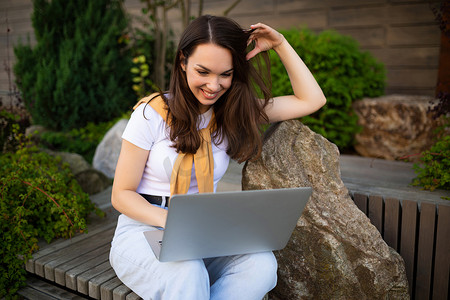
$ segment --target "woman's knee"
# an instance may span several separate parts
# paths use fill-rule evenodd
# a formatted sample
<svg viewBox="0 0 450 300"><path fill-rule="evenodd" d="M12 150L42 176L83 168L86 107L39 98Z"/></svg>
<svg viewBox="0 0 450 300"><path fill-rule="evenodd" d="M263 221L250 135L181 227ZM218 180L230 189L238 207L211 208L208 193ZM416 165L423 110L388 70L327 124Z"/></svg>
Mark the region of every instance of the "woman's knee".
<svg viewBox="0 0 450 300"><path fill-rule="evenodd" d="M268 284L269 285L273 285L273 288L276 284L277 280L277 270L278 266L277 261L273 253L271 252L265 252L261 253L255 254L256 263L260 266L259 270L260 276L261 276L265 277L263 278Z"/></svg>
<svg viewBox="0 0 450 300"><path fill-rule="evenodd" d="M252 281L256 284L268 287L270 291L275 286L277 281L277 269L278 265L275 257L272 252L261 252L263 253L258 253L246 255L243 258L245 262L241 267L246 269L246 272L250 272L247 277L248 279Z"/></svg>

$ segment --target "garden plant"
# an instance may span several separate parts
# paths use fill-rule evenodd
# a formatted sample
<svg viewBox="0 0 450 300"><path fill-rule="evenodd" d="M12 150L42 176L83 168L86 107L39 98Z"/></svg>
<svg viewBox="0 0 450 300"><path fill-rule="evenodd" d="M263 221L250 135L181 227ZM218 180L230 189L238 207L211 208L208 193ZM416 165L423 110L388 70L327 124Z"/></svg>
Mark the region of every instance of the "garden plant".
<svg viewBox="0 0 450 300"><path fill-rule="evenodd" d="M122 8L123 0L98 0L94 1L84 0L33 0L32 20L36 41L36 46L22 45L15 47L16 62L14 69L18 86L34 124L40 124L50 129L65 130L82 127L91 122L101 122L108 121L120 115L135 102L129 71L132 66L132 53L125 43L118 43L128 27L128 20Z"/></svg>
<svg viewBox="0 0 450 300"><path fill-rule="evenodd" d="M352 38L329 30L316 34L312 31L307 29L293 29L284 31L280 31L294 48L310 70L321 87L327 99L327 104L313 115L302 118L301 121L314 131L322 135L334 143L342 150L353 147L354 136L360 129L357 123L357 117L352 108L352 103L366 97L376 97L384 94L385 80L385 70L384 65L376 61L372 55L359 49L357 42ZM271 55L271 67L273 92L274 96L293 93L287 75L281 62L276 55Z"/></svg>
<svg viewBox="0 0 450 300"><path fill-rule="evenodd" d="M15 298L17 290L25 284L25 273L24 264L38 248L39 238L49 242L57 238L67 238L86 230L86 217L96 209L88 195L83 192L67 165L43 152L24 136L16 118L3 112L0 119L2 124L2 138L9 141L7 149L0 154L0 215L0 229L2 233L0 239L0 255L2 259L0 267L0 297Z"/></svg>

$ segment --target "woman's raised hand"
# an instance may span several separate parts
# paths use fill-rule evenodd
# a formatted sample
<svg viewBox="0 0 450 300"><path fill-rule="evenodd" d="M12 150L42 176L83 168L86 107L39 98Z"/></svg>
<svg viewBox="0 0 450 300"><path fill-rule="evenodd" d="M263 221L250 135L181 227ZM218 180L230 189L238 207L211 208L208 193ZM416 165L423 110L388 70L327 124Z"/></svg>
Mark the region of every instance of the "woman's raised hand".
<svg viewBox="0 0 450 300"><path fill-rule="evenodd" d="M272 28L262 23L260 23L250 26L252 31L252 32L249 38L248 43L249 45L253 40L255 43L255 47L247 54L246 59L248 60L252 58L256 55L261 52L266 51L273 49L282 44L284 40L284 36Z"/></svg>

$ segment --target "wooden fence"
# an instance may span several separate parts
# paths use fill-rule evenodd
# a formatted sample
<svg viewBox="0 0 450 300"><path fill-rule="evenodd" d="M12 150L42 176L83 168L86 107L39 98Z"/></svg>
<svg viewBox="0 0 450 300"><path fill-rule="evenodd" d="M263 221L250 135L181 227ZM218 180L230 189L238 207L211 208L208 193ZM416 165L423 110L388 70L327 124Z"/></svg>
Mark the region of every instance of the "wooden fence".
<svg viewBox="0 0 450 300"><path fill-rule="evenodd" d="M434 300L441 299L445 300L449 299L450 226L450 204L437 204L398 199L358 193L354 193L352 197L357 206L368 216L372 223L379 231L388 245L397 251L405 260L406 273L409 284L409 290L412 300L432 299Z"/></svg>

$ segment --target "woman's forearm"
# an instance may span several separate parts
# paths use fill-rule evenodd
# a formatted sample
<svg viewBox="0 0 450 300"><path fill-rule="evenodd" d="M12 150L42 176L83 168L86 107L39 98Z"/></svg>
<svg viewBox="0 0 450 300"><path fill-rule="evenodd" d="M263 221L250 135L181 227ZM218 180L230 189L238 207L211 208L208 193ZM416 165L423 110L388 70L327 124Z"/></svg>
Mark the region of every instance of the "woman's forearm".
<svg viewBox="0 0 450 300"><path fill-rule="evenodd" d="M167 210L150 204L141 196L137 193L133 191L124 190L120 191L115 191L113 190L111 202L115 209L133 219L144 223L150 225L164 228L167 216Z"/></svg>
<svg viewBox="0 0 450 300"><path fill-rule="evenodd" d="M296 52L283 36L283 42L279 45L273 48L273 49L279 56L287 72L295 95L298 99L310 102L310 104L318 109L324 105L326 101L326 99L319 85L308 68Z"/></svg>

